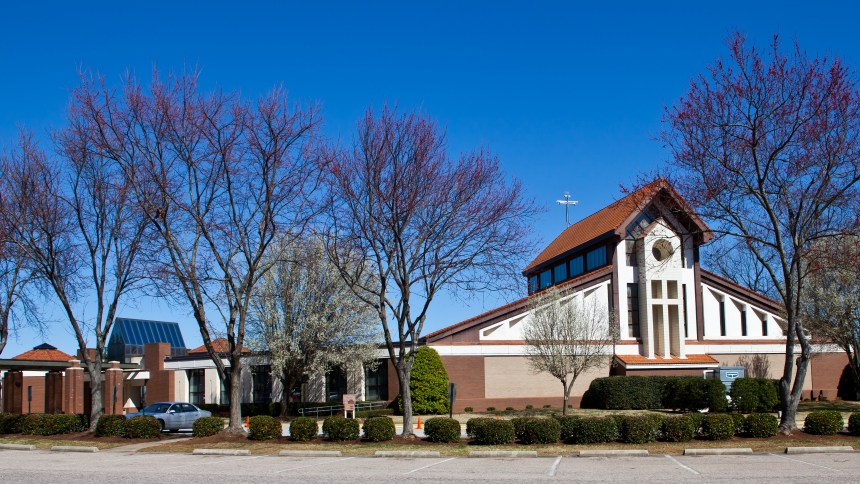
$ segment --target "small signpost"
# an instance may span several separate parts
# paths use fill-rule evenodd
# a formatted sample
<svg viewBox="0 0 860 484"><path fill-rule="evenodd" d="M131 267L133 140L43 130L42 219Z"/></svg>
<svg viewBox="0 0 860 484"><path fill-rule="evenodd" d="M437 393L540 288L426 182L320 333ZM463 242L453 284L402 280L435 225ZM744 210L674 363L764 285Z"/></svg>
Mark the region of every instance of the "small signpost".
<svg viewBox="0 0 860 484"><path fill-rule="evenodd" d="M348 412L352 410L354 419L356 417L355 408L356 394L344 394L342 398L344 409L344 417L348 417Z"/></svg>
<svg viewBox="0 0 860 484"><path fill-rule="evenodd" d="M449 418L453 418L453 405L456 399L456 394L457 384L449 381L448 391L449 413Z"/></svg>

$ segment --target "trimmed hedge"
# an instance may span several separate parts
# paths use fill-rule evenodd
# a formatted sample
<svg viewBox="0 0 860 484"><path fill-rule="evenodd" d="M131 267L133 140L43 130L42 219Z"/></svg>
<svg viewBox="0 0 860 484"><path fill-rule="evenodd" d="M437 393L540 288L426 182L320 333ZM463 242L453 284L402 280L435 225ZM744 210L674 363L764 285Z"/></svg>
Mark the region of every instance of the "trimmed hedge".
<svg viewBox="0 0 860 484"><path fill-rule="evenodd" d="M223 418L210 416L211 417L202 417L195 420L192 427L193 433L192 435L199 438L211 436L219 433L226 427Z"/></svg>
<svg viewBox="0 0 860 484"><path fill-rule="evenodd" d="M340 416L326 418L323 423L323 432L331 440L337 442L358 439L360 429L359 422L354 419L347 419Z"/></svg>
<svg viewBox="0 0 860 484"><path fill-rule="evenodd" d="M774 437L778 432L778 428L779 422L777 417L769 414L753 413L746 417L743 428L745 433L752 437L759 438Z"/></svg>
<svg viewBox="0 0 860 484"><path fill-rule="evenodd" d="M700 431L704 417L704 414L697 412L693 412L685 415L684 416L688 418L693 422L696 434Z"/></svg>
<svg viewBox="0 0 860 484"><path fill-rule="evenodd" d="M640 444L654 441L657 439L657 435L659 428L656 423L655 419L648 415L638 415L634 416L625 416L620 431L620 441L627 443L633 443Z"/></svg>
<svg viewBox="0 0 860 484"><path fill-rule="evenodd" d="M137 417L128 418L124 424L123 431L123 437L128 438L146 438L144 439L158 438L161 434L161 426L157 419L151 416L135 416Z"/></svg>
<svg viewBox="0 0 860 484"><path fill-rule="evenodd" d="M102 415L99 419L96 426L95 435L97 437L118 436L122 436L126 419L124 415Z"/></svg>
<svg viewBox="0 0 860 484"><path fill-rule="evenodd" d="M726 410L725 387L720 380L694 377L631 376L614 376L594 379L583 396L581 408L590 408L624 410L635 409L657 409L666 408L684 410L699 410L707 408L712 412L721 412Z"/></svg>
<svg viewBox="0 0 860 484"><path fill-rule="evenodd" d="M427 420L424 427L424 431L429 441L433 442L454 443L459 442L461 434L461 427L458 421L450 418L442 417L435 417Z"/></svg>
<svg viewBox="0 0 860 484"><path fill-rule="evenodd" d="M532 418L526 420L517 436L521 443L526 444L548 444L560 441L561 428L559 422L554 419L548 418Z"/></svg>
<svg viewBox="0 0 860 484"><path fill-rule="evenodd" d="M80 416L73 414L27 414L23 419L21 430L21 434L46 436L53 435L64 434L83 431L86 429Z"/></svg>
<svg viewBox="0 0 860 484"><path fill-rule="evenodd" d="M806 418L804 424L804 432L817 435L833 435L843 430L844 426L844 421L840 412L832 410L826 410L822 411L817 411L809 413Z"/></svg>
<svg viewBox="0 0 860 484"><path fill-rule="evenodd" d="M696 433L697 425L693 418L686 416L673 417L665 418L662 427L662 437L669 442L686 442L692 440Z"/></svg>
<svg viewBox="0 0 860 484"><path fill-rule="evenodd" d="M25 415L21 414L0 413L0 434L14 434L21 433L23 422Z"/></svg>
<svg viewBox="0 0 860 484"><path fill-rule="evenodd" d="M852 435L856 436L860 436L860 413L854 412L849 417L848 426L848 430ZM0 426L2 426L2 420L0 420ZM0 433L2 433L2 430L0 430Z"/></svg>
<svg viewBox="0 0 860 484"><path fill-rule="evenodd" d="M299 417L292 420L289 425L289 430L291 438L296 441L307 441L315 439L318 435L319 428L316 419L309 417Z"/></svg>
<svg viewBox="0 0 860 484"><path fill-rule="evenodd" d="M578 418L569 422L568 427L567 434L563 436L566 442L574 444L588 444L612 442L618 439L618 426L615 419L607 417L592 417L588 418Z"/></svg>
<svg viewBox="0 0 860 484"><path fill-rule="evenodd" d="M478 445L500 445L513 443L516 437L513 424L508 420L494 420L490 419L475 428L475 440Z"/></svg>
<svg viewBox="0 0 860 484"><path fill-rule="evenodd" d="M709 440L730 440L735 434L736 424L732 416L724 414L714 414L705 416L702 423L702 432Z"/></svg>
<svg viewBox="0 0 860 484"><path fill-rule="evenodd" d="M259 415L250 418L248 427L249 429L249 434L248 438L252 440L269 440L278 439L282 434L282 426L280 421L273 417L265 415Z"/></svg>
<svg viewBox="0 0 860 484"><path fill-rule="evenodd" d="M467 425L466 432L469 437L475 438L478 430L481 427L487 422L494 420L495 419L484 417L479 417L467 420Z"/></svg>
<svg viewBox="0 0 860 484"><path fill-rule="evenodd" d="M770 412L776 409L779 404L779 397L777 388L778 380L774 380L763 378L739 378L733 382L729 394L733 403L741 413L764 412Z"/></svg>
<svg viewBox="0 0 860 484"><path fill-rule="evenodd" d="M393 420L387 417L381 416L379 417L373 417L369 418L364 421L363 429L364 437L373 442L379 442L391 440L395 437L396 431Z"/></svg>
<svg viewBox="0 0 860 484"><path fill-rule="evenodd" d="M738 434L744 432L744 427L746 419L743 414L735 413L731 413L733 414L729 414L732 418L735 425L735 434Z"/></svg>
<svg viewBox="0 0 860 484"><path fill-rule="evenodd" d="M561 416L553 413L553 417L559 422L561 431L560 438L561 440L566 441L571 437L573 430L574 426L574 422L580 419L582 417L574 416Z"/></svg>

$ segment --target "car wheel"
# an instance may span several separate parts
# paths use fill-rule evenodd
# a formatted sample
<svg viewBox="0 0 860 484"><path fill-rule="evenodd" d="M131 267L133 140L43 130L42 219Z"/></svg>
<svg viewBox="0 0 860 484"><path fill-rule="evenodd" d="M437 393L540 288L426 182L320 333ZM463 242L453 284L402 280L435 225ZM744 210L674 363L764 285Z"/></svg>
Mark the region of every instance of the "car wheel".
<svg viewBox="0 0 860 484"><path fill-rule="evenodd" d="M165 428L165 424L164 421L159 419L158 421L160 428L160 432L163 432Z"/></svg>

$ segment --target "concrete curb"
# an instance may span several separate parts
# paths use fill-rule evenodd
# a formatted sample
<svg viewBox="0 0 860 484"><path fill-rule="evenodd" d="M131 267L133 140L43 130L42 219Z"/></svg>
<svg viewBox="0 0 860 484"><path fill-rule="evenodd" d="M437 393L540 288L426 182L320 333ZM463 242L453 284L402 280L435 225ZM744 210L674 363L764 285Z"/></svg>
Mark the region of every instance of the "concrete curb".
<svg viewBox="0 0 860 484"><path fill-rule="evenodd" d="M537 457L537 451L470 451L469 456L471 458L497 458L501 457L516 458L530 458Z"/></svg>
<svg viewBox="0 0 860 484"><path fill-rule="evenodd" d="M421 457L436 458L440 457L440 452L436 451L376 451L374 455L377 457Z"/></svg>
<svg viewBox="0 0 860 484"><path fill-rule="evenodd" d="M647 449L632 449L630 450L581 450L579 454L580 457L619 457L630 456L635 457L644 456L648 456L649 454Z"/></svg>
<svg viewBox="0 0 860 484"><path fill-rule="evenodd" d="M693 448L693 449L684 449L684 455L700 456L703 455L739 455L752 454L753 452L751 448Z"/></svg>
<svg viewBox="0 0 860 484"><path fill-rule="evenodd" d="M342 455L341 451L324 451L302 450L283 450L279 452L279 456L298 457L341 457Z"/></svg>
<svg viewBox="0 0 860 484"><path fill-rule="evenodd" d="M816 447L786 447L785 454L819 453L853 453L854 451L853 447L849 446L820 446Z"/></svg>
<svg viewBox="0 0 860 484"><path fill-rule="evenodd" d="M96 447L76 446L53 446L50 451L65 452L79 452L92 453L97 452L100 450Z"/></svg>
<svg viewBox="0 0 860 484"><path fill-rule="evenodd" d="M192 453L194 455L223 455L238 456L251 455L250 450L228 449L194 449Z"/></svg>
<svg viewBox="0 0 860 484"><path fill-rule="evenodd" d="M37 448L33 445L11 444L0 444L0 450L20 450L27 451L34 450Z"/></svg>

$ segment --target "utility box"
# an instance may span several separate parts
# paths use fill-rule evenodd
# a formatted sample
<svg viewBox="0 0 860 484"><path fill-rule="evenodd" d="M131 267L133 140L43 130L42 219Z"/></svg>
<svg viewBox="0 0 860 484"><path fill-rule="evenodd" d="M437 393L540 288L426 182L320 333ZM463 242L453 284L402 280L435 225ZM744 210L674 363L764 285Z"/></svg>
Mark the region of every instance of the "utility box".
<svg viewBox="0 0 860 484"><path fill-rule="evenodd" d="M732 384L736 379L744 377L744 366L724 366L715 369L710 375L711 378L719 378L726 388L726 392L730 391Z"/></svg>

